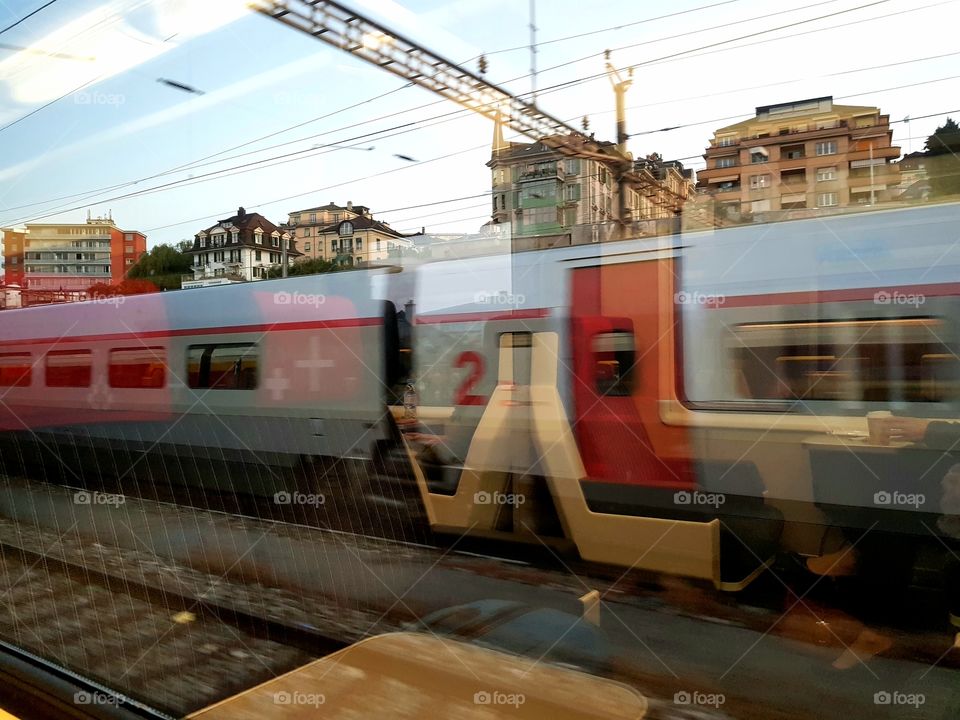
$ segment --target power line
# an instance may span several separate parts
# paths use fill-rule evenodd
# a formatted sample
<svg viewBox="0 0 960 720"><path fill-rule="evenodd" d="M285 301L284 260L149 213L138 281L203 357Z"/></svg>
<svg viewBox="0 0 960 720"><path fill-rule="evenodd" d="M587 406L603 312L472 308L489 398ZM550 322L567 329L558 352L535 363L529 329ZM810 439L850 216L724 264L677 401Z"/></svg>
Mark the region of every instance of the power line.
<svg viewBox="0 0 960 720"><path fill-rule="evenodd" d="M536 47L563 42L570 40L622 29L659 20L675 17L740 1L741 0L726 0L685 10L625 23L567 36L552 39L535 43ZM526 45L489 51L482 54L488 56L529 49L530 45ZM476 56L464 62L469 62L480 57ZM838 0L827 0L832 3Z"/></svg>
<svg viewBox="0 0 960 720"><path fill-rule="evenodd" d="M152 188L145 189L145 190L100 201L101 202L109 202L118 199L126 199L130 197L134 197L151 192L162 190L171 187L202 181L206 178L222 174L233 174L245 167L259 165L277 160L298 155L308 156L309 151L300 151L272 158L268 158L245 165L232 168L228 168L206 174L200 178L188 178ZM830 14L793 23L777 28L773 28L765 31L761 31L737 38L722 41L698 48L689 49L680 53L675 53L656 60L652 60L641 64L646 64L663 61L668 61L673 58L699 50L705 47L713 47L727 43L736 41L745 37L749 37L770 32L787 27L791 27L826 17L830 17L836 15L877 4L881 4L890 0L879 0L870 4ZM128 183L125 183L118 186L111 186L110 190L116 187L123 187L156 177L181 169L192 167L205 160L225 152L229 152L229 148L228 150L217 153L179 167L172 170L157 174L153 176ZM470 110L457 110L443 115L412 122L402 126L396 126L399 127L412 126L440 118L447 117L451 118L460 115L465 115L469 114ZM585 78L579 80L563 83L557 85L546 89L548 91L554 91L558 90L588 81L593 78ZM732 118L721 118L719 119L710 120L700 123L691 123L686 125L652 131L648 131L645 133L635 133L638 134L645 134L664 131L668 129L675 129L680 127L684 127L701 124L706 124L712 122L717 122L723 120L730 119ZM66 212L77 209L80 209L84 206L76 208L62 209L58 208L45 211L45 215L39 217L45 217L56 212ZM301 123L290 128L276 132L264 137L274 136L275 135L317 120L323 118L315 118L305 123ZM375 118L360 124L364 124L370 122L374 122L384 117L388 117L405 112L409 112L407 111L402 111L386 116L382 116L379 118ZM442 103L444 101L437 101L412 109L418 109ZM230 149L235 149L258 141L264 138L260 138L237 146ZM397 88L385 94L388 94L399 91L403 87ZM322 117L327 117L343 110L341 110L332 112ZM386 130L379 131L379 133L387 132L397 128L390 128ZM355 103L355 104L346 108L348 109L364 103ZM366 137L370 135L374 135L378 133L371 133L362 137ZM29 220L20 220L16 222L25 222ZM92 191L91 194L96 194L99 190L97 191ZM742 115L732 116L733 117L738 118ZM351 140L340 141L343 142L348 142ZM828 28L824 28L819 30L830 29ZM320 133L324 135L329 133ZM282 143L286 145L291 143ZM262 150L253 152L262 152ZM522 98L525 94L520 95ZM332 133L336 131L328 131ZM245 153L249 155L253 153ZM66 197L74 197L75 195ZM37 205L41 203L33 203ZM29 218L33 220L37 218ZM870 18L873 19L880 19L878 18ZM300 142L298 141L290 141L293 142Z"/></svg>
<svg viewBox="0 0 960 720"><path fill-rule="evenodd" d="M44 9L54 4L57 0L50 0L43 5L19 19L10 25L0 30L0 35L1 35L21 24L26 20L35 15Z"/></svg>
<svg viewBox="0 0 960 720"><path fill-rule="evenodd" d="M206 163L205 161L223 154L232 150L241 148L270 137L278 135L288 131L332 116L339 113L359 106L371 101L363 101L361 102L352 104L327 114L268 134L210 155L205 156L196 160L143 178L89 191L85 191L64 196L50 200L31 203L24 205L7 208L6 210L20 209L62 199L68 199L84 195L84 201L95 195L101 192L108 192L112 190L130 186L176 172L182 169L190 169L215 163ZM336 130L332 130L293 140L241 154L215 162L220 162L235 158L258 153L263 152L267 150L292 144L305 140L323 136L337 132L345 128L340 128ZM356 127L360 125L385 119L442 103L445 101L441 100L385 115L358 123L346 127ZM892 63L885 65L874 66L870 68L862 68L844 72L847 73L861 72L882 67L885 67L928 59L933 59L948 56L957 53L948 53L938 56L932 56L929 58L925 58L906 61L902 63ZM439 118L448 117L454 117L460 115L466 116L471 111L465 110L457 110L438 116L408 123L407 126L411 126ZM408 84L379 95L375 99L397 92L410 85ZM572 83L563 83L558 86L553 86L557 89L561 89L580 83L583 80ZM669 128L664 128L656 131L648 131L641 133L633 133L636 135L664 131ZM704 95L691 98L686 98L682 100L697 99L708 97L712 95ZM786 84L790 82L795 82L795 79L790 81L782 81L779 83L774 83L769 85ZM700 124L704 124L721 120L732 119L730 118L722 118L718 120L710 120ZM637 106L633 106L628 109L635 109L649 106L647 105L641 105ZM690 50L684 51L685 53L694 52L700 48L695 48ZM405 126L397 126L394 128L390 128L382 132L384 132ZM817 32L830 28L822 28L811 32ZM258 162L270 162L269 158ZM233 169L226 169L222 172L228 172ZM49 212L55 212L57 209L50 209ZM721 42L732 42L736 40L729 40ZM305 153L309 151L304 150L299 153ZM667 56L668 59L675 56ZM742 117L739 115L730 117ZM664 103L654 103L658 105ZM821 5L826 3L817 3ZM760 88L765 86L756 86ZM741 90L731 91L738 92ZM675 126L678 127L686 127L684 126ZM889 0L881 0L885 2ZM780 13L772 13L775 15ZM191 180L189 178L184 181ZM110 201L109 199L103 202ZM520 78L513 78L515 80Z"/></svg>

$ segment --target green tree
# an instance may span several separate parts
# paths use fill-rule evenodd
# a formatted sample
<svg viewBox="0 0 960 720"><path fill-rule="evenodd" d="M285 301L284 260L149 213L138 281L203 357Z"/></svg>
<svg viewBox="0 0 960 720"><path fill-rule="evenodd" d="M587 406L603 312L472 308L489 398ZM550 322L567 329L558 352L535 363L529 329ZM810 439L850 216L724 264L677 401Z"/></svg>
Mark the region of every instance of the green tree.
<svg viewBox="0 0 960 720"><path fill-rule="evenodd" d="M153 283L159 290L180 289L182 275L192 273L192 258L183 251L192 245L185 241L180 243L177 247L167 244L161 244L156 246L142 256L136 264L129 271L127 277L131 279L147 280Z"/></svg>
<svg viewBox="0 0 960 720"><path fill-rule="evenodd" d="M936 129L934 133L926 140L925 147L925 155L932 156L951 154L960 154L960 127L952 118L948 117L944 124Z"/></svg>
<svg viewBox="0 0 960 720"><path fill-rule="evenodd" d="M930 196L934 198L960 195L960 125L949 116L944 124L937 129L925 142L924 163L930 187Z"/></svg>
<svg viewBox="0 0 960 720"><path fill-rule="evenodd" d="M335 272L346 269L334 262L320 258L316 258L290 264L288 276L299 276ZM269 269L268 274L268 278L278 278L282 277L282 268L279 266L274 266Z"/></svg>

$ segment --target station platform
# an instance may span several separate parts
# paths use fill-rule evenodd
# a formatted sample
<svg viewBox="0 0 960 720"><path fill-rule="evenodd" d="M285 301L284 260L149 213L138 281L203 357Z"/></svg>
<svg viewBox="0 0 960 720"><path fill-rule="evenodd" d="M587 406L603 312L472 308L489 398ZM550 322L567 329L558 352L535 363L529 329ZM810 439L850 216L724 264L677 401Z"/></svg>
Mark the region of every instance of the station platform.
<svg viewBox="0 0 960 720"><path fill-rule="evenodd" d="M377 635L190 715L189 720L240 720L329 718L415 720L425 717L530 720L561 720L613 718L620 720L637 720L646 716L647 699L628 686L580 672L426 634L400 632Z"/></svg>

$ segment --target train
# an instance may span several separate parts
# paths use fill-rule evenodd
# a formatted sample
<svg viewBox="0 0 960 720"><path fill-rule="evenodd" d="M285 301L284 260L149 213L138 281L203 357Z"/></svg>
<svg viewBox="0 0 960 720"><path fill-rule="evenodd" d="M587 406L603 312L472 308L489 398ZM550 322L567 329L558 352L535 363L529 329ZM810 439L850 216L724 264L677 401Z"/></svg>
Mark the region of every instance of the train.
<svg viewBox="0 0 960 720"><path fill-rule="evenodd" d="M555 548L591 563L689 577L732 592L747 587L784 551L815 558L835 546L837 528L880 528L936 540L942 480L953 463L950 452L870 442L866 415L877 411L948 420L960 417L960 246L960 203L894 208L523 252L456 251L461 255L311 276L8 311L0 319L0 471L84 484L90 471L123 490L161 482L268 498L292 489L334 494L324 511L358 531L411 533L419 521L436 534L488 538Z"/></svg>

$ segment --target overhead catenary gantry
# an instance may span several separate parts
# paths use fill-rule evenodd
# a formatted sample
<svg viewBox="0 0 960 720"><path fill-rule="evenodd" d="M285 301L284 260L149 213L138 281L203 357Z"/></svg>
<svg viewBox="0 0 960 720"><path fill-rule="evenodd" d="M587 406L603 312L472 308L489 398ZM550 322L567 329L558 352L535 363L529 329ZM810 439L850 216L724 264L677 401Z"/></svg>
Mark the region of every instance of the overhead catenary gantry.
<svg viewBox="0 0 960 720"><path fill-rule="evenodd" d="M567 156L597 160L610 166L620 183L635 187L649 197L660 192L676 195L650 175L633 170L631 158L610 145L599 143L580 131L452 61L429 50L398 33L333 0L255 0L252 5L261 13L428 90L463 107L482 115Z"/></svg>

